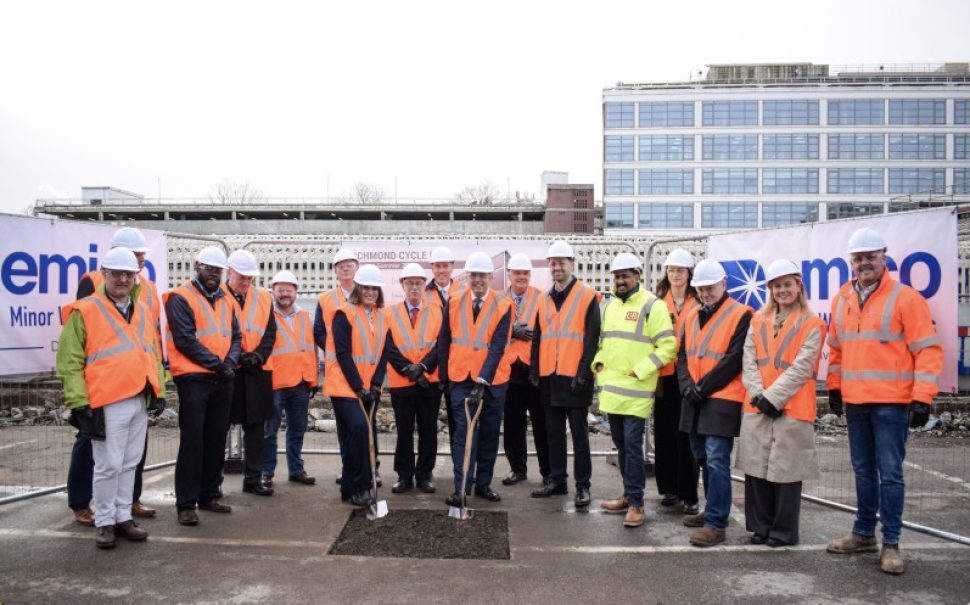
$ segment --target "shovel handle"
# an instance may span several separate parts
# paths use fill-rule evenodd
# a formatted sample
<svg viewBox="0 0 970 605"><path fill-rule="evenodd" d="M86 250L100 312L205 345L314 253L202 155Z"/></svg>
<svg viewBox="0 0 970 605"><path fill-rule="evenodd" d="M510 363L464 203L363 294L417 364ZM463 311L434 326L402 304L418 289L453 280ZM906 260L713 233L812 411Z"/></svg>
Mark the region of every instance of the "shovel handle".
<svg viewBox="0 0 970 605"><path fill-rule="evenodd" d="M372 481L373 497L376 503L377 495L376 472L376 459L374 450L373 419L372 415L368 413L364 404L360 399L357 399L358 406L365 418L367 426L369 449L369 460L372 473ZM373 408L376 416L376 401Z"/></svg>
<svg viewBox="0 0 970 605"><path fill-rule="evenodd" d="M469 403L471 398L466 397L463 401L464 412L467 426L462 469L462 475L461 492L462 510L466 509L466 485L468 469L470 465L470 461L472 446L472 442L476 426L484 406L484 402L480 400L474 415L470 414Z"/></svg>

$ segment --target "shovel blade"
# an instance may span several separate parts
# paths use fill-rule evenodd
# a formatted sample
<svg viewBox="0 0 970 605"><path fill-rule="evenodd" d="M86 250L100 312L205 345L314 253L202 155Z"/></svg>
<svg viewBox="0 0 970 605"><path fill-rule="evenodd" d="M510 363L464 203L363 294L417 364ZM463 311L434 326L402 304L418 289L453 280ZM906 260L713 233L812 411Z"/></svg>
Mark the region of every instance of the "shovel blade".
<svg viewBox="0 0 970 605"><path fill-rule="evenodd" d="M461 512L461 508L453 506L450 506L449 509L448 516L455 519L461 520L462 516Z"/></svg>
<svg viewBox="0 0 970 605"><path fill-rule="evenodd" d="M373 520L387 516L389 512L387 501L382 500L372 503L368 508L367 516L368 520Z"/></svg>
<svg viewBox="0 0 970 605"><path fill-rule="evenodd" d="M448 516L458 520L465 521L473 519L475 515L475 510L463 507L450 506Z"/></svg>

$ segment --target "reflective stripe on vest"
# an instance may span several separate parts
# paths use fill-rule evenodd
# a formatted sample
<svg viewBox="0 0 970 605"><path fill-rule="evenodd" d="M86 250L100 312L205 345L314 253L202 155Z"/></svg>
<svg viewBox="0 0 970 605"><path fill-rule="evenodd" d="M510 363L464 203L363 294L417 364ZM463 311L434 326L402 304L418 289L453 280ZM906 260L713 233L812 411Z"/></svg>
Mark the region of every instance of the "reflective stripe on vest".
<svg viewBox="0 0 970 605"><path fill-rule="evenodd" d="M86 357L85 363L89 364L99 360L106 359L139 348L136 344L132 342L119 322L117 317L110 312L100 297L94 296L85 299L94 304L112 329L120 344L110 348L98 351ZM144 340L146 310L142 307L142 312L134 314L137 316L136 333L142 335ZM149 343L141 342L141 348L147 353L154 354L155 350ZM141 305L137 302L132 302L133 305Z"/></svg>
<svg viewBox="0 0 970 605"><path fill-rule="evenodd" d="M355 313L354 326L353 328L356 334L361 338L362 354L353 356L354 363L365 363L371 365L376 365L380 359L383 347L383 340L382 336L386 331L384 324L384 314L381 309L375 308L376 324L374 331L375 338L373 344L368 333L369 323L365 317L365 313L361 310Z"/></svg>
<svg viewBox="0 0 970 605"><path fill-rule="evenodd" d="M406 353L428 347L436 343L422 340L415 343L411 336L410 329L410 317L403 314L404 307L400 305L396 305L392 311L398 329L404 339L404 343L397 344L398 348L401 353ZM427 323L430 312L425 312L421 313L424 309L419 310L421 318L417 326L417 332L418 338L422 338L426 331Z"/></svg>
<svg viewBox="0 0 970 605"><path fill-rule="evenodd" d="M582 342L585 334L569 331L563 327L571 324L579 306L581 298L583 298L582 291L586 286L581 287L577 280L577 284L573 286L573 290L564 302L564 306L568 304L565 309L561 308L557 314L558 324L553 324L552 311L554 308L554 303L550 301L545 307L545 319L547 325L554 327L552 331L546 332L542 332L540 340L544 341L555 338L562 338L574 340Z"/></svg>
<svg viewBox="0 0 970 605"><path fill-rule="evenodd" d="M483 305L479 312L478 320L479 324L473 339L468 340L474 324L471 307L474 303L474 298L469 289L467 296L472 297L472 305L460 305L459 316L460 337L451 339L453 344L472 347L472 352L490 348L490 339L486 340L486 333L492 317L498 306L498 296L486 296L487 302L483 301Z"/></svg>
<svg viewBox="0 0 970 605"><path fill-rule="evenodd" d="M836 334L835 346L839 346L843 342L855 340L877 340L884 343L905 340L905 334L892 331L892 318L896 301L904 285L897 282L893 286L884 305L880 321L880 330L874 331L845 332L843 324L843 316L845 301L845 296L838 296L835 316Z"/></svg>
<svg viewBox="0 0 970 605"><path fill-rule="evenodd" d="M647 301L640 310L636 326L634 332L619 331L615 330L600 333L602 339L615 338L644 343L654 344L663 337L668 337L674 335L672 330L665 330L653 336L643 334L643 329L646 321L654 305L659 299L652 295L650 295ZM605 308L601 307L605 314ZM601 320L605 316L601 315Z"/></svg>
<svg viewBox="0 0 970 605"><path fill-rule="evenodd" d="M709 327L707 333L696 349L685 349L686 356L693 356L699 359L708 358L719 360L724 359L725 353L708 350L710 341L720 326L731 313L732 307L738 304L734 299L729 297L718 311L722 311ZM698 321L692 325L692 338L695 342L700 332L700 322L698 317Z"/></svg>
<svg viewBox="0 0 970 605"><path fill-rule="evenodd" d="M281 321L276 322L282 328L277 331L284 341L284 346L275 348L273 352L274 355L279 355L297 352L313 351L313 343L307 343L301 340L297 343L290 332L288 323L281 316ZM308 320L308 313L296 313L293 330L297 336L304 333L305 325Z"/></svg>

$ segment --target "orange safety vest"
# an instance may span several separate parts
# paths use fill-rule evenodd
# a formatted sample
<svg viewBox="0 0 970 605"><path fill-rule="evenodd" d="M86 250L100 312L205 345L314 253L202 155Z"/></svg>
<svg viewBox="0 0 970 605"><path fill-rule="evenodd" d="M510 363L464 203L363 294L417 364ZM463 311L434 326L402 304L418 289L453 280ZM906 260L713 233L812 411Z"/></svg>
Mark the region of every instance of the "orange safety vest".
<svg viewBox="0 0 970 605"><path fill-rule="evenodd" d="M554 373L561 376L576 376L583 351L583 344L586 328L585 324L588 305L599 298L598 292L577 279L558 312L551 296L553 289L540 298L538 317L541 332L539 351L539 375L545 377Z"/></svg>
<svg viewBox="0 0 970 605"><path fill-rule="evenodd" d="M266 290L260 290L251 285L244 298L244 306L240 306L238 301L225 283L221 286L232 306L236 315L242 335L241 347L243 352L251 352L258 348L263 337L270 317L273 312L272 294ZM263 370L270 371L274 369L273 358L271 354L261 366Z"/></svg>
<svg viewBox="0 0 970 605"><path fill-rule="evenodd" d="M494 291L489 290L482 302L477 320L473 320L473 296L470 289L464 289L460 296L449 298L449 323L451 334L448 365L448 379L455 383L478 378L488 355L490 344L499 322L512 305L508 299L499 297ZM509 382L510 366L506 361L503 352L503 358L499 363L491 382L493 386ZM509 322L509 333L504 337L508 339L511 333L511 322Z"/></svg>
<svg viewBox="0 0 970 605"><path fill-rule="evenodd" d="M827 389L840 389L845 403L909 403L913 400L930 403L938 391L937 379L942 369L943 354L927 302L917 291L894 280L886 272L876 290L871 293L861 310L853 280L845 284L832 302L832 318L827 342L830 348Z"/></svg>
<svg viewBox="0 0 970 605"><path fill-rule="evenodd" d="M334 346L332 336L332 321L334 312L347 302L343 289L338 286L331 290L323 292L318 296L318 303L326 331L325 351L334 352Z"/></svg>
<svg viewBox="0 0 970 605"><path fill-rule="evenodd" d="M814 329L824 335L826 327L823 321L816 315L807 311L791 313L779 330L777 334L773 334L773 316L763 312L756 313L752 318L751 327L754 337L756 361L763 385L767 389L790 367L800 352L804 342ZM808 422L814 422L816 417L816 382L815 378L821 353L820 347L814 365L813 374L788 401L782 411L791 418ZM746 396L743 410L747 413L757 413L758 409L750 405L750 396Z"/></svg>
<svg viewBox="0 0 970 605"><path fill-rule="evenodd" d="M505 295L510 302L513 310L512 325L519 324L525 324L530 329L534 329L539 307L539 301L543 292L532 286L528 286L521 304L517 309L514 303L514 295L510 289ZM504 363L511 365L519 361L527 366L531 365L531 341L511 339L506 347Z"/></svg>
<svg viewBox="0 0 970 605"><path fill-rule="evenodd" d="M226 295L217 299L214 308L189 280L181 286L164 294L163 298L166 302L171 295L176 294L182 297L192 310L195 323L195 335L199 342L215 356L223 361L231 348L233 308ZM178 350L172 337L170 325L166 325L166 348L172 376L194 373L215 373L210 370L196 364Z"/></svg>
<svg viewBox="0 0 970 605"><path fill-rule="evenodd" d="M442 325L443 315L440 305L429 304L427 299L431 297L426 297L419 310L415 327L412 328L406 302L399 303L390 309L390 327L392 340L402 354L412 363L418 363L436 346L439 333ZM388 363L388 383L391 388L399 388L417 384L399 373ZM424 372L426 378L430 383L439 381L437 368L432 372Z"/></svg>
<svg viewBox="0 0 970 605"><path fill-rule="evenodd" d="M293 328L280 312L274 309L277 326L276 340L272 355L274 362L272 376L274 390L296 386L305 381L310 387L317 387L318 363L317 351L314 343L312 329L312 320L308 311L300 308L293 318Z"/></svg>
<svg viewBox="0 0 970 605"><path fill-rule="evenodd" d="M374 327L372 327L360 305L345 304L338 309L344 312L351 326L352 344L352 356L365 389L371 388L371 380L374 375L383 352L387 330L388 321L386 308L375 309ZM324 395L331 397L357 398L357 394L350 386L341 369L335 353L328 348L325 352L325 374ZM333 345L332 330L328 330L328 347Z"/></svg>
<svg viewBox="0 0 970 605"><path fill-rule="evenodd" d="M678 314L671 292L668 290L663 299L668 308L674 328L674 335L677 340L677 351L679 351L680 345L680 337L686 317L690 310L699 305L696 299L688 293ZM660 376L669 376L674 374L676 369L676 356L675 359L662 368L660 372Z"/></svg>
<svg viewBox="0 0 970 605"><path fill-rule="evenodd" d="M700 304L689 311L685 320L683 338L689 374L695 383L712 370L723 358L739 322L744 314L751 311L750 307L739 303L729 296L701 329L699 325ZM740 372L726 386L707 397L736 402L740 404L745 400L746 392Z"/></svg>
<svg viewBox="0 0 970 605"><path fill-rule="evenodd" d="M139 301L145 304L150 314L153 318L156 331L160 335L160 308L159 297L157 287L151 280L143 276L139 276ZM99 270L85 273L81 278L82 281L86 277L92 281L95 292L104 282L104 274ZM66 315L62 319L66 324Z"/></svg>
<svg viewBox="0 0 970 605"><path fill-rule="evenodd" d="M468 289L457 282L456 280L452 279L448 288L446 302L456 298L463 292ZM430 284L434 291L428 290L426 288L426 293L433 295L428 297L431 302L441 308L441 301L438 294L437 285L432 278Z"/></svg>
<svg viewBox="0 0 970 605"><path fill-rule="evenodd" d="M117 310L114 303L102 293L97 293L66 306L68 316L73 310L80 313L86 330L84 375L90 406L96 408L111 404L137 395L145 390L146 384L150 385L155 394L159 394L158 363L156 338L146 306L139 301L133 302L134 307L130 322L125 320Z"/></svg>

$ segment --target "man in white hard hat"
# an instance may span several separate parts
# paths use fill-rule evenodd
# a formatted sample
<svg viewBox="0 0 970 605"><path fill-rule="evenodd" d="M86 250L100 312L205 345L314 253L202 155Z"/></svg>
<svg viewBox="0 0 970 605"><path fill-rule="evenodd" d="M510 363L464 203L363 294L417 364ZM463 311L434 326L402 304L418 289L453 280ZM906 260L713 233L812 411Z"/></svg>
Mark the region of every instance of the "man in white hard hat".
<svg viewBox="0 0 970 605"><path fill-rule="evenodd" d="M272 294L267 290L257 288L253 282L260 272L256 258L248 250L235 250L228 258L227 280L222 286L232 304L242 332L242 342L239 364L235 372L232 407L230 413L230 423L241 426L243 431L244 465L242 491L261 496L271 496L274 489L261 482L263 459L264 423L275 417L273 386L273 351L276 341L277 331Z"/></svg>
<svg viewBox="0 0 970 605"><path fill-rule="evenodd" d="M307 427L309 401L318 389L318 356L312 333L312 320L309 312L297 305L298 281L292 271L282 270L273 277L271 284L277 336L272 356L273 362L272 382L275 413L265 424L262 470L262 483L271 488L277 463L277 448L278 436L283 414L286 418L286 431L285 452L289 482L312 486L316 480L306 472L301 452Z"/></svg>
<svg viewBox="0 0 970 605"><path fill-rule="evenodd" d="M596 356L591 362L600 388L599 407L601 412L608 414L611 435L617 451L618 465L623 478L624 492L620 497L602 504L602 509L608 513L625 514L623 524L627 527L640 527L644 522L644 490L646 478L643 445L646 422L651 414L660 370L677 356L677 344L669 314L663 301L641 286L642 262L632 253L620 253L614 258L610 268L614 282L613 296L602 311L601 338Z"/></svg>
<svg viewBox="0 0 970 605"><path fill-rule="evenodd" d="M731 453L735 439L739 434L746 391L741 378L743 348L752 315L750 308L737 302L728 295L725 271L718 261L706 259L696 265L691 283L696 289L701 306L692 308L685 319L677 362L677 375L683 399L679 430L688 432L694 457L702 469L706 502L704 511L683 516L683 525L698 529L690 537L691 544L702 548L724 542L731 504Z"/></svg>
<svg viewBox="0 0 970 605"><path fill-rule="evenodd" d="M556 241L549 246L547 257L553 282L553 288L541 297L532 343L530 378L540 389L540 396L545 411L550 464L549 483L531 493L535 499L568 494L566 423L569 423L574 453L575 504L579 507L589 506L592 468L587 418L593 395L592 362L599 343L601 318L598 306L600 295L574 276L575 255L571 246L565 241Z"/></svg>
<svg viewBox="0 0 970 605"><path fill-rule="evenodd" d="M531 419L539 470L544 483L549 475L549 459L544 410L540 401L540 391L530 380L532 337L536 322L541 292L531 285L532 263L528 256L520 253L512 256L507 263L507 270L510 286L505 295L512 303L512 337L505 351L506 362L510 367L509 387L506 397L504 428L504 448L511 470L502 482L504 486L527 480L527 434L528 424Z"/></svg>
<svg viewBox="0 0 970 605"><path fill-rule="evenodd" d="M132 292L139 266L134 254L126 248L116 247L108 253L101 264L104 280L95 293L66 307L64 314L68 317L59 340L57 352L57 373L64 383L65 402L80 433L92 441L94 464L93 482L94 518L97 527L96 544L100 549L114 548L117 535L133 541L143 541L148 535L132 519L131 508L136 469L144 450L149 408L155 415L164 409L164 373L157 336L150 313Z"/></svg>
<svg viewBox="0 0 970 605"><path fill-rule="evenodd" d="M877 517L882 526L881 570L890 574L902 574L904 564L898 547L905 496L903 465L908 429L924 426L929 418L931 404L938 391L938 380L943 364L943 353L927 302L918 291L895 280L887 270L886 242L878 232L870 228L859 228L850 237L848 250L851 266L856 278L843 285L832 301L832 312L827 341L829 346L827 385L831 410L841 416L845 402L850 452L856 484L857 514L851 533L828 543L828 552L842 554L873 552L878 548L875 536Z"/></svg>
<svg viewBox="0 0 970 605"><path fill-rule="evenodd" d="M178 391L180 440L175 470L175 491L178 522L183 525L198 525L199 519L195 507L212 512L229 513L232 507L223 503L221 487L235 371L240 359L242 340L239 322L228 296L220 286L228 262L222 247L210 246L200 250L195 262L196 277L164 295L168 336L166 343L170 368Z"/></svg>
<svg viewBox="0 0 970 605"><path fill-rule="evenodd" d="M78 433L73 446L67 481L68 505L74 511L75 521L83 525L94 526L94 517L89 505L92 498L92 480L94 469L91 441ZM145 265L145 256L150 249L144 236L140 230L130 227L123 227L114 232L111 241L111 249L126 248L135 254L139 269L132 287L132 296L146 305L153 322L160 343L160 316L161 304L157 288L153 281L141 273ZM147 518L155 516L156 510L141 503L143 469L148 448L146 440L142 458L136 468L132 508L132 514L137 517ZM94 270L82 275L76 291L76 299L80 300L95 293L104 282L104 276L102 270Z"/></svg>
<svg viewBox="0 0 970 605"><path fill-rule="evenodd" d="M447 501L450 506L461 506L462 467L465 447L472 448L465 493L471 493L473 485L475 495L496 503L502 499L490 486L497 454L502 414L509 377L509 367L504 358L504 352L511 335L511 302L490 289L494 268L491 258L483 252L474 252L466 259L465 270L469 277L469 288L449 300L444 312L438 343L439 372L442 380L451 382L451 405L456 427L451 439L454 470L454 491ZM478 428L473 434L471 443L466 443L466 433L469 420L466 416L466 403L471 416L482 405Z"/></svg>
<svg viewBox="0 0 970 605"><path fill-rule="evenodd" d="M432 279L426 286L427 292L437 294L430 300L439 302L442 307L446 306L448 300L460 293L462 286L452 279L455 257L449 247L441 245L434 248L430 258L432 273Z"/></svg>

